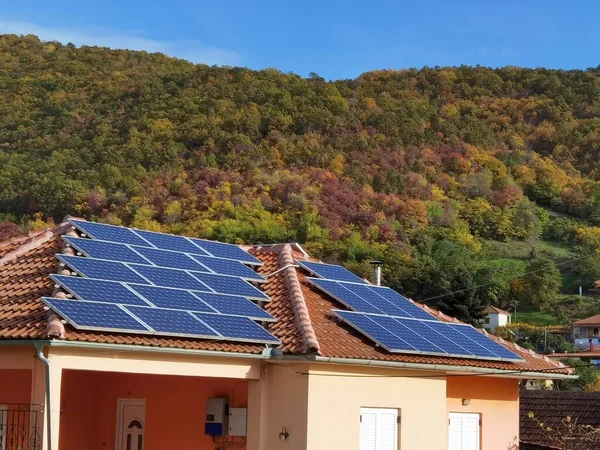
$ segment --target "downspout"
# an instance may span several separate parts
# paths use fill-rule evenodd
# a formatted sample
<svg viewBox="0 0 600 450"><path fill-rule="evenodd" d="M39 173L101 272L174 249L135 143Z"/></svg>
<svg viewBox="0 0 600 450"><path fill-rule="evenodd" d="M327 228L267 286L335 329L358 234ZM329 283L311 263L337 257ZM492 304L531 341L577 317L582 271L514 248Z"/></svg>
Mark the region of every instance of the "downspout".
<svg viewBox="0 0 600 450"><path fill-rule="evenodd" d="M51 427L52 422L51 417L51 403L50 380L50 360L46 358L43 352L43 347L41 343L35 342L34 345L36 349L36 355L39 360L45 365L45 383L46 403L44 409L46 415L47 427L46 433L47 445L47 450L52 450Z"/></svg>

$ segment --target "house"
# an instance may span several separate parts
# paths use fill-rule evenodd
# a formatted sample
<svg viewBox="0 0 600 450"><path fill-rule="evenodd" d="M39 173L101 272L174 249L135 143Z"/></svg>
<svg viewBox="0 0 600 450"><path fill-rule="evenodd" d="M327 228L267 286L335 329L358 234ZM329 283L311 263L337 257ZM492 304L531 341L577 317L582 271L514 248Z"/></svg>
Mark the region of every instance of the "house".
<svg viewBox="0 0 600 450"><path fill-rule="evenodd" d="M53 228L0 244L0 449L92 450L126 450L244 448L250 450L387 449L516 450L519 440L519 384L522 379L573 379L571 368L461 323L453 318L399 296L389 289L370 285L339 266L318 264L296 244L238 247L69 219ZM218 275L206 270L189 272L173 268L193 260L224 271L236 269L241 275ZM357 312L373 306L405 310L402 317ZM203 279L207 287L193 294L182 288L166 288L186 281L196 283ZM225 294L234 288L243 291L247 298ZM234 305L243 311L234 316L226 311ZM172 301L177 310L159 306ZM214 312L198 312L201 306ZM241 282L242 277L260 282ZM253 265L236 264L241 260Z"/></svg>
<svg viewBox="0 0 600 450"><path fill-rule="evenodd" d="M484 312L486 316L484 320L483 328L487 330L493 334L497 328L511 323L511 316L508 312L494 306L489 305L491 306L487 306Z"/></svg>
<svg viewBox="0 0 600 450"><path fill-rule="evenodd" d="M572 448L590 449L595 448L600 448L600 433L594 430L600 429L600 410L598 406L600 399L600 392L567 391L545 390L531 391L523 390L520 397L520 433L523 450L538 450ZM540 422L544 424L544 428L540 426ZM569 443L567 448L563 443ZM530 417L532 412L534 417ZM550 432L546 429L550 427Z"/></svg>
<svg viewBox="0 0 600 450"><path fill-rule="evenodd" d="M550 359L556 360L560 360L568 358L575 358L590 364L596 366L596 368L600 367L600 348L595 347L592 342L588 349L579 351L562 353L555 353L547 355Z"/></svg>
<svg viewBox="0 0 600 450"><path fill-rule="evenodd" d="M591 345L600 346L600 314L598 314L578 321L573 323L573 341L576 346L580 348L587 348Z"/></svg>

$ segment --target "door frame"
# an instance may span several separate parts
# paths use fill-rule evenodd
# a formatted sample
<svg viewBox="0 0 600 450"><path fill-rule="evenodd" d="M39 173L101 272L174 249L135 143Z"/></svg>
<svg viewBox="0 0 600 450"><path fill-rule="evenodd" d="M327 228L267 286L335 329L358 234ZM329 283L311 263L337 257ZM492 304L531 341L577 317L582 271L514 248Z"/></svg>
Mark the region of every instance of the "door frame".
<svg viewBox="0 0 600 450"><path fill-rule="evenodd" d="M117 401L117 418L115 440L115 450L122 450L123 425L124 406L144 406L144 435L146 424L145 415L146 399L120 398Z"/></svg>

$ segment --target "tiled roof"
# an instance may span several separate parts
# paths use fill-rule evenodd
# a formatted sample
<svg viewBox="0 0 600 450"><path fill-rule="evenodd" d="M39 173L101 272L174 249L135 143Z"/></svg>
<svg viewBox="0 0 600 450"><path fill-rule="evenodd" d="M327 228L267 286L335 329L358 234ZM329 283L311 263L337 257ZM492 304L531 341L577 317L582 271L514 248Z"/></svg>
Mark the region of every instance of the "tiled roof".
<svg viewBox="0 0 600 450"><path fill-rule="evenodd" d="M510 313L506 311L501 309L490 305L485 308L484 312L488 314L499 314L510 315Z"/></svg>
<svg viewBox="0 0 600 450"><path fill-rule="evenodd" d="M595 325L600 325L600 314L595 315L578 321L573 324L575 326L590 325L588 326Z"/></svg>
<svg viewBox="0 0 600 450"><path fill-rule="evenodd" d="M262 276L272 275L260 286L271 299L264 308L278 320L268 328L281 342L280 348L284 354L298 355L312 353L324 357L438 365L466 366L513 371L537 371L565 373L564 365L489 335L521 356L525 361L519 363L501 362L432 356L392 354L376 345L332 316L331 310L345 308L306 281L308 274L298 267L290 267L290 259L305 259L306 255L290 245L274 245L251 250L264 264L257 269ZM48 315L39 297L53 295L53 283L48 276L59 269L55 255L63 250L61 236L69 227L65 223L55 228L12 244L0 244L0 286L0 339L45 339ZM263 351L265 345L217 342L198 339L148 336L130 334L77 330L65 324L64 340L117 344L123 344L258 354ZM417 304L443 321L457 321L430 308ZM290 254L282 256L282 251Z"/></svg>
<svg viewBox="0 0 600 450"><path fill-rule="evenodd" d="M533 412L536 418L546 426L556 429L561 426L563 420L568 417L580 425L590 425L596 427L600 426L600 392L565 391L545 390L522 390L520 396L520 440L525 443L556 448L561 448L556 442L551 439L551 435L543 429L536 421L529 417L529 413ZM597 448L591 446L585 448Z"/></svg>

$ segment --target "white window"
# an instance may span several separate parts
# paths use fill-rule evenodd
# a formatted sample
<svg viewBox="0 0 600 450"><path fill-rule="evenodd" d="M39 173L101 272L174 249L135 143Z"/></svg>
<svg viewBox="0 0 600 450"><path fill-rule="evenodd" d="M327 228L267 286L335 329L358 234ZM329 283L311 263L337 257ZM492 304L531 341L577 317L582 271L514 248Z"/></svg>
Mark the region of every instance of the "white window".
<svg viewBox="0 0 600 450"><path fill-rule="evenodd" d="M480 415L475 413L450 413L449 418L449 450L480 450Z"/></svg>
<svg viewBox="0 0 600 450"><path fill-rule="evenodd" d="M397 409L365 408L361 408L360 413L360 450L397 450L398 446L398 427L399 417Z"/></svg>

